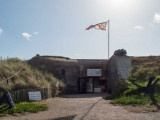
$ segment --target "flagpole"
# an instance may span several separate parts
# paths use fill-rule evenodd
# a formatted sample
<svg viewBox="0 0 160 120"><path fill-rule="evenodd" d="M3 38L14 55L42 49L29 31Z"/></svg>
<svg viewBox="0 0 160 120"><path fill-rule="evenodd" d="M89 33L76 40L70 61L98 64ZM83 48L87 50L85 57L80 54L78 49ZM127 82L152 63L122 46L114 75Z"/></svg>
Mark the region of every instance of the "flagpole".
<svg viewBox="0 0 160 120"><path fill-rule="evenodd" d="M109 43L110 45L109 36L109 19L108 22L108 60L109 58Z"/></svg>

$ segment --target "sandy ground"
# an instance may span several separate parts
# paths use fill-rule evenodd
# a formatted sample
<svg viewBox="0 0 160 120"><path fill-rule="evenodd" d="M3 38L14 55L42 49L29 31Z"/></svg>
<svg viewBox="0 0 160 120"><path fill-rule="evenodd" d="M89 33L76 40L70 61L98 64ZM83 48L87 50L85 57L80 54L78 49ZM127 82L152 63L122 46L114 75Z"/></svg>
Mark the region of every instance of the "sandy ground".
<svg viewBox="0 0 160 120"><path fill-rule="evenodd" d="M106 96L108 94L75 94L73 95L66 95L62 97L57 97L43 101L44 104L45 102L48 106L50 108L46 111L35 113L31 113L25 114L18 116L9 116L1 118L0 119L1 120L160 120L160 116L159 112L139 113L130 112L125 109L121 106L114 106L110 104L109 105L109 100L104 100L102 97Z"/></svg>

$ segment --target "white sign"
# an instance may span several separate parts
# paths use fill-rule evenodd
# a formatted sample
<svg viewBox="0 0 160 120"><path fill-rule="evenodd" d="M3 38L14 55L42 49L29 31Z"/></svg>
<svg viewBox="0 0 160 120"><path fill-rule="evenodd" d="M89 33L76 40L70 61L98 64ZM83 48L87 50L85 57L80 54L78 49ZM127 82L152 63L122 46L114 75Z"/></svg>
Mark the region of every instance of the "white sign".
<svg viewBox="0 0 160 120"><path fill-rule="evenodd" d="M102 91L101 88L94 88L94 92L99 93Z"/></svg>
<svg viewBox="0 0 160 120"><path fill-rule="evenodd" d="M87 69L87 76L102 76L102 69Z"/></svg>
<svg viewBox="0 0 160 120"><path fill-rule="evenodd" d="M29 98L29 100L36 100L34 101L42 100L41 96L41 92L40 91L37 91L33 92L28 92Z"/></svg>

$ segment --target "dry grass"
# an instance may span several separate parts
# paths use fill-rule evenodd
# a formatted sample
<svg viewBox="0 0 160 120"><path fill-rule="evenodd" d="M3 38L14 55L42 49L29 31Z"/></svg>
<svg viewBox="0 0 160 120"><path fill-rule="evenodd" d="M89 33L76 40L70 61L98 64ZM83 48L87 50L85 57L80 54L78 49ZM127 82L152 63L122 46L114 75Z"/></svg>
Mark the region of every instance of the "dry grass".
<svg viewBox="0 0 160 120"><path fill-rule="evenodd" d="M132 66L133 68L140 67L150 67L159 65L160 60L160 56L146 56L144 57L132 57Z"/></svg>
<svg viewBox="0 0 160 120"><path fill-rule="evenodd" d="M46 72L42 72L36 69L31 67L26 61L23 61L19 59L15 58L10 58L12 59L4 60L0 63L0 91L4 90L5 89L9 90L9 91L22 89L27 88L37 88L50 87L54 87L56 91L58 86L62 88L64 87L64 84L56 78L53 75ZM14 77L9 80L9 84L8 86L4 80L4 78L9 78L7 77L13 76L14 74ZM19 70L21 71L17 74L14 73L17 73L19 71Z"/></svg>

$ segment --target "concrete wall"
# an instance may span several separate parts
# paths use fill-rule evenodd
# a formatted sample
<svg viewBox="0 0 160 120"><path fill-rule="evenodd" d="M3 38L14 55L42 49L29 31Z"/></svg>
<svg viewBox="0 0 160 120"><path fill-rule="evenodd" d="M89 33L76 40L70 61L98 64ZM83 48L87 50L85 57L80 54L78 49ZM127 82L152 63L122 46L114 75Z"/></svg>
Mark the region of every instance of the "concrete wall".
<svg viewBox="0 0 160 120"><path fill-rule="evenodd" d="M39 57L35 57L28 61L29 64L35 67L44 71L46 71L52 73L53 75L67 84L67 91L65 92L73 93L77 93L78 91L78 78L85 77L87 77L87 69L91 68L98 69L102 69L102 76L105 76L107 79L107 60L103 60L85 59L77 59L59 58L49 57L37 56Z"/></svg>
<svg viewBox="0 0 160 120"><path fill-rule="evenodd" d="M108 80L107 89L112 92L113 92L118 81L118 80L123 79L127 79L129 71L131 67L131 58L127 56L112 56L109 61L108 64L108 71L109 69L108 76Z"/></svg>

